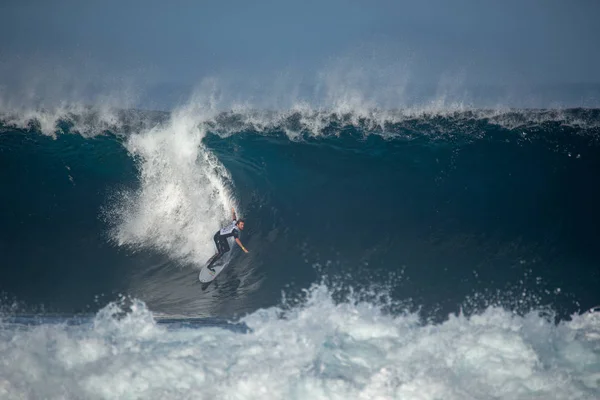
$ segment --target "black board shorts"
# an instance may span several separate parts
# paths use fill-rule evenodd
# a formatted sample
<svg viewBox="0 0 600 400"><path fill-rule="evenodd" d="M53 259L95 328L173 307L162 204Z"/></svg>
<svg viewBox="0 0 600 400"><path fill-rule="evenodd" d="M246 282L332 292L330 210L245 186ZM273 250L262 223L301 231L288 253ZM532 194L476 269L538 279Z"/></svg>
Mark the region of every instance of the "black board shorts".
<svg viewBox="0 0 600 400"><path fill-rule="evenodd" d="M214 240L219 254L222 254L227 252L230 251L230 247L227 238L220 235L220 232L217 232L214 236Z"/></svg>

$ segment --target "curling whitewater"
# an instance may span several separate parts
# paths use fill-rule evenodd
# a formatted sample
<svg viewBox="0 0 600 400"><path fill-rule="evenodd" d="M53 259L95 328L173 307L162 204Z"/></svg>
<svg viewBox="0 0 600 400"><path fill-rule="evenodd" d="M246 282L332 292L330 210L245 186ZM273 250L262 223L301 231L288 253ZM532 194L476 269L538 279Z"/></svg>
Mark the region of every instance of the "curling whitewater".
<svg viewBox="0 0 600 400"><path fill-rule="evenodd" d="M4 399L40 398L53 399L105 399L128 398L161 399L421 399L597 399L600 394L600 313L585 313L554 325L541 311L521 316L501 308L490 307L475 315L451 315L440 324L422 323L417 313L391 315L373 302L350 300L336 303L325 285L313 285L303 302L258 310L235 322L200 326L185 321L160 323L141 301L111 303L97 313L93 319L76 323L23 323L7 317L0 324L0 397Z"/></svg>

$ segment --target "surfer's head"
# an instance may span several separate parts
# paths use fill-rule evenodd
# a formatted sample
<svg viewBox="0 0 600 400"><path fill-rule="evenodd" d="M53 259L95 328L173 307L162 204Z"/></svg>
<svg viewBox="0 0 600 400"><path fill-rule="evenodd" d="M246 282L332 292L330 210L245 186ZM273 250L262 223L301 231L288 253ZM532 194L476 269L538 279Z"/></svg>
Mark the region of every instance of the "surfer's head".
<svg viewBox="0 0 600 400"><path fill-rule="evenodd" d="M236 224L237 227L241 230L245 229L244 228L245 221L243 219L239 219Z"/></svg>

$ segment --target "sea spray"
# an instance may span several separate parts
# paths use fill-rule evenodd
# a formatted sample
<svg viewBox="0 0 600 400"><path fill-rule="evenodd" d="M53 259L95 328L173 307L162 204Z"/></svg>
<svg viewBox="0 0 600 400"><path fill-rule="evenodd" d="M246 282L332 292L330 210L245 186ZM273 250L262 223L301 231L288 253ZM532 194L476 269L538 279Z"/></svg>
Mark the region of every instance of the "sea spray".
<svg viewBox="0 0 600 400"><path fill-rule="evenodd" d="M230 190L233 184L230 174L202 142L206 131L199 123L204 120L197 107L188 107L174 113L170 120L149 130L131 134L124 145L137 162L140 173L140 188L134 192L128 191L121 193L121 200L116 202L111 213L114 218L113 239L120 245L155 249L166 253L174 259L201 265L214 251L214 245L210 239L212 235L227 218L235 201Z"/></svg>
<svg viewBox="0 0 600 400"><path fill-rule="evenodd" d="M21 324L5 319L0 328L0 394L7 399L27 397L108 399L128 397L159 398L169 397L206 399L213 398L265 399L298 398L333 399L363 398L404 399L595 399L600 391L600 316L596 313L582 313L556 325L533 309L522 317L502 308L490 307L472 315L450 315L441 324L424 323L412 312L389 314L375 304L358 300L334 301L330 290L322 284L312 286L306 293L305 300L292 307L259 309L238 321L248 326L248 331L233 329L228 321L212 327L186 326L185 321L159 323L143 303L136 300L109 304L90 321L76 324Z"/></svg>

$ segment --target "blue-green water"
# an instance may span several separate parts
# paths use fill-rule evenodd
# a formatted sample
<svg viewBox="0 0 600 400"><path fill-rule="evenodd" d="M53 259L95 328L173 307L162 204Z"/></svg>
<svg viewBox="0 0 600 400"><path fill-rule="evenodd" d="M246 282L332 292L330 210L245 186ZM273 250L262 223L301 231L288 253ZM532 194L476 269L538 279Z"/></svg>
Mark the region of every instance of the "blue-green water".
<svg viewBox="0 0 600 400"><path fill-rule="evenodd" d="M301 289L324 278L359 289L376 283L390 289L394 297L445 315L476 295L513 304L525 292L529 306L547 303L563 314L590 308L600 302L597 295L600 284L598 243L600 217L597 178L600 168L598 112L574 109L558 114L518 111L498 116L472 112L390 119L381 124L332 115L321 116L325 122L315 131L297 115L272 118L259 129L244 120L244 115L222 115L202 124L201 147L190 149L193 165L174 171L177 152L155 133L123 124L92 137L79 135L66 118L51 137L34 128L24 129L4 125L1 138L2 243L1 291L32 308L42 305L47 311L70 312L95 309L94 298L122 293L141 298L162 312L195 316L213 312L187 304L202 296L193 288L181 290L181 281L193 281L198 268L212 253L212 234L226 218L206 221L204 205L193 202L210 201L227 216L217 197L194 198L194 191L208 190L202 179L210 168L202 158L210 153L229 176L220 178L229 187L227 194L248 222L244 240L252 250L248 258L235 252L233 264L217 282L222 285L218 316L276 304L283 289ZM150 214L135 193L168 191L172 185L199 185L173 194L173 207L187 209ZM185 224L184 218L196 219L198 224L178 239L192 247L182 250L168 240L169 228L161 232L160 223ZM115 244L116 230L137 219L151 223ZM145 134L155 150L136 150L127 144L132 136ZM174 146L191 146L185 139L193 133L165 129ZM134 204L121 216L114 215L126 194ZM141 183L143 173L154 173L154 180ZM243 293L244 304L236 304L237 293ZM154 122L165 124L169 115L163 115Z"/></svg>
<svg viewBox="0 0 600 400"><path fill-rule="evenodd" d="M598 178L600 171L600 112L596 110L552 110L470 111L405 114L398 112L358 115L311 111L280 113L225 113L207 118L181 114L122 112L108 122L90 115L65 115L49 126L35 119L5 119L0 128L0 290L3 294L3 358L29 359L29 348L4 345L20 339L39 347L42 373L50 382L72 382L66 385L46 386L28 375L26 366L1 365L8 378L0 378L0 392L81 396L115 397L144 394L171 396L204 386L204 380L257 380L276 364L292 363L281 388L264 381L275 399L298 393L319 395L309 382L321 382L321 390L350 395L403 397L414 384L425 398L435 398L435 384L443 385L444 398L486 397L502 386L516 399L552 393L562 398L554 383L571 376L570 398L590 398L598 389L597 317L585 311L600 303L600 223ZM197 281L198 270L214 251L212 235L227 220L230 205L247 220L242 240L251 253L245 255L235 248L229 265L213 284L203 288ZM133 377L106 358L109 353L135 369L147 364L176 371L174 377L185 382L179 388L166 383L152 393L148 376ZM105 393L103 374L146 383L117 386ZM254 359L242 349L263 346L276 349ZM187 348L198 348L187 361L174 354ZM223 381L223 388L212 388L212 396L226 396L224 386L242 395ZM223 337L225 353L216 350L213 337ZM215 324L193 325L198 319L216 318ZM439 347L439 353L429 353L426 338ZM230 330L228 319L250 329ZM352 364L353 355L364 358L366 367ZM468 355L470 346L481 355L480 361ZM163 333L174 319L184 322ZM82 322L65 325L77 313ZM245 368L243 362L261 366L257 370ZM450 320L449 312L466 314ZM430 381L419 380L425 370ZM171 321L157 326L155 319ZM201 352L208 345L215 353Z"/></svg>

